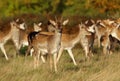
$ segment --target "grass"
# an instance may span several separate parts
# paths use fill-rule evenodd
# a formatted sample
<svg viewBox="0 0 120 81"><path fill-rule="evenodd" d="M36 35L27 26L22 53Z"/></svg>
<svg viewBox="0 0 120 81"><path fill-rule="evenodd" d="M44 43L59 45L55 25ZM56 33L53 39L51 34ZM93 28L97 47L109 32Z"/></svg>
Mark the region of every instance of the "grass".
<svg viewBox="0 0 120 81"><path fill-rule="evenodd" d="M77 46L73 49L73 52L78 65L76 66L75 67L67 52L65 50L58 64L58 73L53 72L55 71L50 71L48 62L47 61L44 65L41 61L41 58L40 60L40 64L38 68L37 69L33 69L33 58L29 56L26 58L22 55L21 55L18 57L14 58L15 52L14 47L10 44L8 44L4 47L7 48L7 52L10 59L8 60L10 61L6 61L2 53L0 51L0 81L120 81L120 56L119 51L115 51L115 53L111 55L105 56L104 57L101 53L103 52L99 51L102 49L94 49L96 50L93 58L89 61L85 61L84 58L85 56L83 50ZM9 46L9 50L8 48Z"/></svg>

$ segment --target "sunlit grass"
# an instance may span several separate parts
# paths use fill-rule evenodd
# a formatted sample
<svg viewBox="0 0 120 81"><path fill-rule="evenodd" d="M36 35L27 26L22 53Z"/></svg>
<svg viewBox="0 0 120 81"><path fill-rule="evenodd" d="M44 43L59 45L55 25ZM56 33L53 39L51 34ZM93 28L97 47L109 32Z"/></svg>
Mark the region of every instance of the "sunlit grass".
<svg viewBox="0 0 120 81"><path fill-rule="evenodd" d="M84 51L78 46L76 46L73 50L73 54L74 52L75 59L78 65L76 66L75 67L71 59L66 51L65 50L63 54L61 57L60 62L59 60L57 67L58 65L58 71L56 74L54 71L50 71L48 59L47 62L44 64L42 63L40 58L40 63L38 68L34 69L33 66L33 57L30 56L26 57L25 57L22 55L19 56L14 58L15 50L13 45L9 44L5 46L7 47L6 48L10 47L9 48L8 50L7 48L7 52L10 59L8 60L10 61L6 61L2 53L0 51L0 81L120 81L120 76L119 78L120 72L120 57L119 50L114 52L114 54L106 56L104 56L100 53L102 53L101 49L96 48L96 53L95 51L94 57L91 58L90 61L86 61L84 60L85 58Z"/></svg>

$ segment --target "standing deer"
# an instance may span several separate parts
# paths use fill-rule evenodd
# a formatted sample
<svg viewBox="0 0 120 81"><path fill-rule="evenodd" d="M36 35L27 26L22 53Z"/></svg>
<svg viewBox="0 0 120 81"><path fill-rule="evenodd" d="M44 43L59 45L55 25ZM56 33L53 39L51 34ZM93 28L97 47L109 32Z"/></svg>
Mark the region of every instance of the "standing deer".
<svg viewBox="0 0 120 81"><path fill-rule="evenodd" d="M94 55L92 53L93 49L94 39L95 35L94 37L95 33L94 27L92 27L96 25L91 25L90 28L90 29L89 29L86 27L89 27L84 24L81 24L80 27L81 27L81 31L80 42L83 48L83 49L85 52L86 59L87 59L91 58L89 57ZM84 34L87 32L89 34ZM91 29L91 27L93 28L94 29ZM88 29L86 31L86 28ZM90 30L92 31L88 31L88 30Z"/></svg>
<svg viewBox="0 0 120 81"><path fill-rule="evenodd" d="M77 66L76 60L75 62L74 56L72 50L74 46L78 43L79 43L80 40L84 41L84 40L86 37L88 42L89 40L89 44L87 45L86 46L91 49L91 48L93 44L93 42L91 42L95 39L91 38L92 37L94 36L90 36L93 34L89 32L93 32L94 33L95 32L94 27L95 25L94 24L88 27L83 27L86 25L80 24L79 23L78 29L79 27L79 31L77 33L71 34L62 34L61 47L58 54L57 61L58 62L62 54L63 50L67 50L68 53L72 60L75 66L76 64ZM51 24L48 26L48 31L52 32L54 29ZM88 54L87 54L89 51L89 49L85 49L86 48L84 47L82 48L86 50L85 51L86 53L86 58ZM83 44L85 43L82 43L83 46L84 46ZM85 36L84 37L84 38L81 37Z"/></svg>
<svg viewBox="0 0 120 81"><path fill-rule="evenodd" d="M96 32L95 31L93 25L92 25L88 27L87 27L84 25L83 24L79 24L78 28L79 28L78 32L77 32L73 34L64 34L62 33L61 43L61 47L58 54L57 61L58 62L62 54L63 50L67 50L68 53L73 61L74 65L77 65L76 60L75 62L74 56L72 52L73 47L78 43L79 43L80 40L85 41L83 40L87 38L87 42L88 40L87 44L84 45L84 43L81 44L85 47L82 48L86 50L85 51L86 57L88 57L88 53L93 51L91 51L91 50L94 40L93 42L94 38L92 37L94 37L92 33ZM47 35L52 34L54 33L50 33L52 32L56 29L50 24L49 23L48 30L49 31L51 31L48 33L46 33ZM45 60L43 56L45 53L41 55L41 58L44 63L45 61ZM86 45L88 48L89 49L85 49ZM85 36L84 37L84 38L81 37ZM39 32L42 33L44 32Z"/></svg>
<svg viewBox="0 0 120 81"><path fill-rule="evenodd" d="M48 53L50 61L50 67L52 70L52 66L53 64L51 56L53 55L54 65L55 72L57 72L57 59L56 61L57 57L57 54L61 46L61 42L62 30L63 26L67 24L68 22L68 20L62 21L64 22L60 21L56 20L57 21L50 20L50 22L54 27L55 31L54 29L54 34L52 35L50 35L39 33L36 35L35 36L33 40L32 39L32 44L31 44L34 50L34 55L33 53L34 57L34 67L37 67L39 62L39 54L42 53Z"/></svg>
<svg viewBox="0 0 120 81"><path fill-rule="evenodd" d="M11 41L13 41L16 48L16 50L18 54L18 49L17 48L19 47L18 42L20 41L16 38L19 37L19 30L23 28L24 24L25 23L18 23L15 21L11 21L13 22L9 22L11 23L6 25L9 27L2 27L1 31L0 32L0 48L1 50L5 56L6 60L8 60L8 57L5 50L4 45L4 43L5 45L7 41L11 39L13 40ZM3 30L5 31L2 31Z"/></svg>
<svg viewBox="0 0 120 81"><path fill-rule="evenodd" d="M101 37L100 41L102 46L103 46L103 54L111 54L112 53L111 50L111 44L110 35L115 27L114 22L115 21L108 20L104 20L100 23L103 24L106 29L105 31L104 29L104 32Z"/></svg>
<svg viewBox="0 0 120 81"><path fill-rule="evenodd" d="M33 49L31 43L32 45L32 40L34 39L35 35L41 32L42 30L42 28L40 27L42 23L41 22L38 24L34 23L34 27L33 25L34 29L34 31L33 31L26 35L28 36L25 38L27 38L26 42L28 42L28 48L25 55L27 56L30 52L31 57L32 56L32 52L35 50Z"/></svg>
<svg viewBox="0 0 120 81"><path fill-rule="evenodd" d="M109 25L110 25L115 22L108 19L105 20L97 20L95 29L97 38L98 38L98 47L102 46L101 45L101 44L100 40L103 35L107 32L107 26L105 26L105 22L106 23Z"/></svg>

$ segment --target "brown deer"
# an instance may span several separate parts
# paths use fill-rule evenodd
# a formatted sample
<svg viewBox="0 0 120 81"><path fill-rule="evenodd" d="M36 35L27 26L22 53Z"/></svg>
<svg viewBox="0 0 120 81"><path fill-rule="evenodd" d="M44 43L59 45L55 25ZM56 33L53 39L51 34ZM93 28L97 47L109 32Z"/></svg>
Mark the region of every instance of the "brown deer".
<svg viewBox="0 0 120 81"><path fill-rule="evenodd" d="M103 35L102 35L100 40L101 44L103 47L103 54L106 54L104 55L108 54L112 54L111 47L111 43L110 36L112 32L115 27L114 21L108 20L103 20L101 23L105 26L106 30L105 30Z"/></svg>
<svg viewBox="0 0 120 81"><path fill-rule="evenodd" d="M26 40L25 40L28 44L28 48L25 55L27 56L30 52L31 57L32 56L32 52L35 50L33 49L31 43L32 45L32 40L34 39L35 35L42 31L42 28L40 27L42 23L41 22L38 24L34 23L33 29L34 27L34 31L31 32L27 34L26 38L28 39Z"/></svg>
<svg viewBox="0 0 120 81"><path fill-rule="evenodd" d="M55 72L57 72L57 59L56 61L57 57L57 54L61 46L61 42L62 30L64 24L65 26L68 22L68 20L62 21L64 22L60 21L56 20L57 21L50 20L50 22L54 27L55 31L54 29L54 34L52 35L50 35L39 33L35 35L33 36L35 36L32 40L31 44L34 50L34 55L33 53L34 57L34 67L37 67L39 62L39 54L42 53L48 53L50 61L50 67L52 70L52 64L53 64L51 56L53 55L54 65Z"/></svg>
<svg viewBox="0 0 120 81"><path fill-rule="evenodd" d="M18 41L20 41L16 38L19 36L19 30L22 29L23 29L24 23L23 22L21 23L17 23L17 21L14 21L10 22L10 24L7 24L7 27L2 27L0 31L0 46L1 50L5 56L6 60L8 60L8 57L5 50L4 45L4 43L5 45L7 41L11 39L13 40L11 41L13 41L16 48L17 53L18 53L18 49L17 49L19 46Z"/></svg>
<svg viewBox="0 0 120 81"><path fill-rule="evenodd" d="M94 38L92 37L94 37L92 33L96 32L95 31L93 25L89 26L91 27L86 27L85 25L81 24L79 24L78 28L79 28L78 32L73 34L66 34L62 33L61 43L61 47L58 54L57 63L59 61L60 57L62 54L63 50L67 50L68 53L73 61L74 65L77 65L76 60L75 62L74 56L72 52L72 48L78 43L79 43L81 39L83 41L87 39L87 44L82 43L82 46L85 46L83 47L85 51L86 56L87 58L89 54L87 53L92 52L91 49L92 51L92 47L94 40L93 42ZM45 34L49 35L50 33L52 34L54 33L51 33L52 32L56 29L50 24L49 23L48 30L49 32L50 30L49 34L48 32ZM42 61L45 62L45 60L43 56L41 56ZM85 36L84 37L84 38L81 37ZM39 32L42 33L44 32ZM87 45L87 50L86 48ZM42 54L43 55L46 53Z"/></svg>
<svg viewBox="0 0 120 81"><path fill-rule="evenodd" d="M106 20L97 20L96 23L95 29L97 38L98 40L98 47L102 46L101 45L101 44L100 40L102 36L106 33L107 27L106 25L105 27L105 23L108 23L106 24L110 25L115 22L109 19L104 19Z"/></svg>
<svg viewBox="0 0 120 81"><path fill-rule="evenodd" d="M94 28L95 28L95 25L91 25L91 27L89 27L89 29L88 29L88 26L86 26L85 24L81 24L80 26L81 26L81 36L80 36L80 42L82 46L84 51L85 51L85 56L86 56L86 59L89 59L90 58L90 56L93 56L93 52L92 51L93 51L94 38L95 39L94 37L95 37L95 29ZM88 31L88 30L91 30L91 31ZM85 34L87 32L88 34ZM87 28L87 30L86 29ZM94 27L93 26L94 26ZM92 28L91 27L92 27ZM93 28L93 29L92 29Z"/></svg>
<svg viewBox="0 0 120 81"><path fill-rule="evenodd" d="M57 61L58 62L62 54L63 50L67 50L68 53L72 60L75 66L76 64L77 66L76 60L75 62L74 56L72 50L75 45L81 41L85 41L84 40L86 37L88 42L89 40L89 43L90 44L86 45L88 49L87 50L83 42L81 44L83 45L83 49L85 50L86 57L88 57L89 47L91 50L90 46L91 48L92 43L90 43L90 40L94 38L89 37L93 34L92 33L90 33L95 31L94 28L95 25L91 25L90 27L85 27L85 25L81 24L79 24L78 29L79 27L79 31L77 33L71 34L66 34L62 33L61 47L58 54ZM51 30L55 29L50 25L49 29L47 29L51 32L53 31Z"/></svg>

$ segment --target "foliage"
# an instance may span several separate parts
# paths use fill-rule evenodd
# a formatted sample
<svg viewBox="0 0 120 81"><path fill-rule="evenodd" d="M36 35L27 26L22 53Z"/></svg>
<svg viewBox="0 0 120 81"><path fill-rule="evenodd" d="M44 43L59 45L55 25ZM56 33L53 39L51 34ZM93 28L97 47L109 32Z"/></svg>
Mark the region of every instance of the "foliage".
<svg viewBox="0 0 120 81"><path fill-rule="evenodd" d="M69 16L73 15L86 16L92 17L101 16L116 16L116 13L119 18L120 15L117 14L120 14L120 1L118 0L101 0L103 1L99 0L53 0L55 1L51 0L3 0L5 1L0 0L1 4L0 2L0 17L6 17L18 15L26 13L29 14L27 13L42 14L44 15L49 14L62 14L64 16Z"/></svg>

